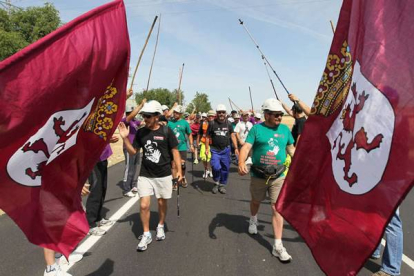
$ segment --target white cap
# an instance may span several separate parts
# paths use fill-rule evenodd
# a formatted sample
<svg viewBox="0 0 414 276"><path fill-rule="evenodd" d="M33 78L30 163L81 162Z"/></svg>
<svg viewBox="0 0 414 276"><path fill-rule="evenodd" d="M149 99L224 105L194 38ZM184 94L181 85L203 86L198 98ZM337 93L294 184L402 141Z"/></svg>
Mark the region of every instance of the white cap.
<svg viewBox="0 0 414 276"><path fill-rule="evenodd" d="M146 102L140 112L141 113L157 113L161 114L162 112L161 104L157 101L153 100L152 101Z"/></svg>
<svg viewBox="0 0 414 276"><path fill-rule="evenodd" d="M163 105L161 106L162 110L162 111L169 110L169 107L167 105Z"/></svg>
<svg viewBox="0 0 414 276"><path fill-rule="evenodd" d="M125 112L131 112L135 109L136 105L128 104L127 103Z"/></svg>
<svg viewBox="0 0 414 276"><path fill-rule="evenodd" d="M226 106L223 104L218 104L216 108L216 112L219 111L225 111L226 113L227 109L226 111Z"/></svg>
<svg viewBox="0 0 414 276"><path fill-rule="evenodd" d="M284 111L282 105L278 100L274 98L266 99L262 106L262 110L265 111L278 111L283 113Z"/></svg>
<svg viewBox="0 0 414 276"><path fill-rule="evenodd" d="M261 117L262 117L260 113L255 113L254 116L256 118L261 119Z"/></svg>
<svg viewBox="0 0 414 276"><path fill-rule="evenodd" d="M206 113L202 113L201 116L202 117L207 117L207 114Z"/></svg>
<svg viewBox="0 0 414 276"><path fill-rule="evenodd" d="M184 113L184 108L180 105L178 105L174 107L173 110L175 112L180 113Z"/></svg>
<svg viewBox="0 0 414 276"><path fill-rule="evenodd" d="M240 114L239 113L235 113L233 116L234 119L240 119Z"/></svg>

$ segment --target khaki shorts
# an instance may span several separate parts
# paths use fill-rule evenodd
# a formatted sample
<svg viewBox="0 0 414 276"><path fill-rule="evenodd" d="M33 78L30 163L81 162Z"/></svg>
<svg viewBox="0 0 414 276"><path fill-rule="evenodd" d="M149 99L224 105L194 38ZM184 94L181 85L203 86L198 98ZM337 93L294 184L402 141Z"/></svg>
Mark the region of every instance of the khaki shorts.
<svg viewBox="0 0 414 276"><path fill-rule="evenodd" d="M254 201L259 202L263 201L266 197L267 192L269 196L272 204L276 203L285 179L285 176L272 180L269 180L268 184L266 186L266 179L259 178L251 176L251 181L250 190L253 202Z"/></svg>
<svg viewBox="0 0 414 276"><path fill-rule="evenodd" d="M147 196L155 195L156 198L169 199L172 197L172 175L164 177L156 178L150 178L139 176L137 190L138 188L138 194L140 198Z"/></svg>

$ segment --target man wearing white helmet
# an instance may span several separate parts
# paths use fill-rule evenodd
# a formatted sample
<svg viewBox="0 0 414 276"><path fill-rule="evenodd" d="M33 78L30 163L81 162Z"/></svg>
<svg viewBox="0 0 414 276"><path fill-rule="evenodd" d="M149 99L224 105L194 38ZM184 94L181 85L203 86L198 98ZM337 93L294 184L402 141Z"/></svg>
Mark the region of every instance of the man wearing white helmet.
<svg viewBox="0 0 414 276"><path fill-rule="evenodd" d="M200 149L200 158L203 162L204 166L204 170L203 177L205 180L208 176L212 177L211 167L210 163L211 157L211 153L208 149L206 145L207 129L208 131L209 122L213 121L215 118L216 112L215 114L214 110L209 110L207 114L203 113L202 117L203 121L200 127L199 132L197 136L197 145ZM211 145L211 141L210 139L210 143Z"/></svg>
<svg viewBox="0 0 414 276"><path fill-rule="evenodd" d="M226 108L223 104L219 104L216 109L217 118L209 123L206 138L206 155L208 155L209 146L211 150L211 165L213 173L213 180L216 181L211 193L215 194L219 192L225 195L226 191L225 185L226 186L228 178L231 159L230 154L230 142L231 140L236 150L236 155L239 155L234 131L230 123L226 119Z"/></svg>
<svg viewBox="0 0 414 276"><path fill-rule="evenodd" d="M148 245L152 242L152 238L149 227L150 215L150 199L152 195L156 196L158 202L159 220L158 226L156 230L156 240L161 241L165 239L164 225L167 209L167 199L170 199L172 195L172 185L171 166L172 160L178 169L177 176L180 181L182 177L181 170L181 163L179 153L177 148L178 142L174 134L170 128L159 124L159 117L162 112L160 103L156 101L150 101L145 104L140 112L144 119L145 127L138 130L132 145L128 138L129 132L124 123L120 122L119 130L127 149L130 154L136 154L141 147L143 150L142 164L138 181L138 193L140 197L140 215L144 232L140 241L137 247L137 251L145 251Z"/></svg>
<svg viewBox="0 0 414 276"><path fill-rule="evenodd" d="M181 118L184 112L184 108L180 105L178 105L173 108L173 116L168 123L168 125L172 130L176 137L178 141L178 149L181 159L181 169L183 177L182 186L185 189L188 185L185 176L186 165L187 153L187 136L190 143L190 148L192 152L194 152L193 139L191 133L191 129L189 123L185 120ZM173 190L177 189L178 182L178 178L175 176L178 170L173 164Z"/></svg>
<svg viewBox="0 0 414 276"><path fill-rule="evenodd" d="M283 112L283 108L280 102L275 99L269 99L264 102L262 107L264 114L265 121L252 127L241 150L239 158L239 174L244 175L248 173L248 169L245 161L250 150L253 149L252 159L250 192L252 197L250 205L251 216L248 231L251 234L257 234L257 227L258 223L257 214L261 203L266 197L267 192L271 200L273 230L275 237L275 243L273 247L272 254L277 257L283 262L289 262L292 258L287 252L282 243L283 222L283 218L276 210L275 205L285 178L286 168L284 165L286 158L286 152L292 157L294 153L294 140L288 127L281 123Z"/></svg>

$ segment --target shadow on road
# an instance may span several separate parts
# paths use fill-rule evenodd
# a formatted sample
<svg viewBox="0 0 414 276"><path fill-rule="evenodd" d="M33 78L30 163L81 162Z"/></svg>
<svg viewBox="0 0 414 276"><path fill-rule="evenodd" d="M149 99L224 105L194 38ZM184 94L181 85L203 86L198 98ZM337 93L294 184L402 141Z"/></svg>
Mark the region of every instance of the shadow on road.
<svg viewBox="0 0 414 276"><path fill-rule="evenodd" d="M107 276L111 275L114 271L114 261L110 260L111 259L106 259L104 263L95 271L91 273L86 275L87 276Z"/></svg>
<svg viewBox="0 0 414 276"><path fill-rule="evenodd" d="M381 266L374 261L370 259L367 259L369 260L365 263L364 267L373 273L374 273L380 270L381 268Z"/></svg>
<svg viewBox="0 0 414 276"><path fill-rule="evenodd" d="M262 235L258 233L257 235L250 235L247 233L248 225L249 218L245 216L239 215L230 215L232 214L219 213L211 222L209 226L209 235L211 239L218 239L214 232L217 227L224 227L231 231L235 233L241 234L245 234L255 240L264 247L270 251L272 250L272 245L268 241L264 239ZM262 231L264 228L264 226L259 224L258 230Z"/></svg>
<svg viewBox="0 0 414 276"><path fill-rule="evenodd" d="M131 229L137 239L138 239L139 236L143 234L143 229L141 221L139 212L130 215L126 217L121 220L118 220L118 223L128 223L132 226ZM150 213L150 230L154 231L158 225L159 219L158 212L152 211ZM165 223L165 232L169 232L167 223ZM153 204L153 202L150 203Z"/></svg>

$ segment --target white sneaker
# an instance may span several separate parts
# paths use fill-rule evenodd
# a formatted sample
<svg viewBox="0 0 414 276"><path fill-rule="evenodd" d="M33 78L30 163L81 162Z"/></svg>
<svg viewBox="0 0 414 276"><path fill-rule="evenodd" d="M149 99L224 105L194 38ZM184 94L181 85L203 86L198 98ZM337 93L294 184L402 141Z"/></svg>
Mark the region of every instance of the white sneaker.
<svg viewBox="0 0 414 276"><path fill-rule="evenodd" d="M93 229L92 227L88 233L88 235L98 236L102 236L106 234L106 231L102 229L99 227L94 227Z"/></svg>
<svg viewBox="0 0 414 276"><path fill-rule="evenodd" d="M208 176L208 171L205 171L203 175L203 179L206 179Z"/></svg>
<svg viewBox="0 0 414 276"><path fill-rule="evenodd" d="M131 198L136 196L136 194L131 191L128 192L123 194L124 197L131 197Z"/></svg>
<svg viewBox="0 0 414 276"><path fill-rule="evenodd" d="M194 162L194 164L198 164L199 163L198 159L195 159Z"/></svg>
<svg viewBox="0 0 414 276"><path fill-rule="evenodd" d="M152 242L152 238L151 235L143 235L142 234L141 239L137 246L136 250L139 251L143 251L147 250L148 245Z"/></svg>
<svg viewBox="0 0 414 276"><path fill-rule="evenodd" d="M158 226L156 230L156 240L159 241L165 240L166 236L165 235L164 227L162 226Z"/></svg>
<svg viewBox="0 0 414 276"><path fill-rule="evenodd" d="M284 262L288 262L292 260L292 258L287 252L285 248L281 245L281 246L277 248L275 244L273 247L272 253L275 257L279 258L280 261Z"/></svg>
<svg viewBox="0 0 414 276"><path fill-rule="evenodd" d="M83 255L79 253L73 253L69 255L69 260L67 260L65 256L59 253L55 253L55 260L58 265L63 266L76 263L82 260L83 259Z"/></svg>
<svg viewBox="0 0 414 276"><path fill-rule="evenodd" d="M112 226L115 222L111 220L108 220L104 218L98 223L99 227L105 226L104 227Z"/></svg>
<svg viewBox="0 0 414 276"><path fill-rule="evenodd" d="M258 233L257 229L258 223L257 221L253 221L251 218L249 222L248 233L252 235L256 235Z"/></svg>
<svg viewBox="0 0 414 276"><path fill-rule="evenodd" d="M212 171L208 171L209 178L210 176L212 179L213 176Z"/></svg>
<svg viewBox="0 0 414 276"><path fill-rule="evenodd" d="M47 271L47 268L44 272L44 276L72 276L72 275L63 271L59 265L55 263L55 264L50 267L49 271Z"/></svg>

